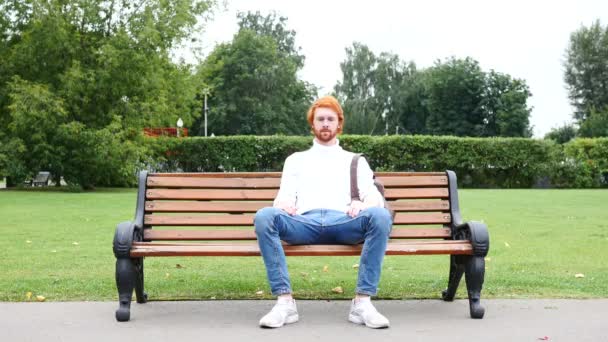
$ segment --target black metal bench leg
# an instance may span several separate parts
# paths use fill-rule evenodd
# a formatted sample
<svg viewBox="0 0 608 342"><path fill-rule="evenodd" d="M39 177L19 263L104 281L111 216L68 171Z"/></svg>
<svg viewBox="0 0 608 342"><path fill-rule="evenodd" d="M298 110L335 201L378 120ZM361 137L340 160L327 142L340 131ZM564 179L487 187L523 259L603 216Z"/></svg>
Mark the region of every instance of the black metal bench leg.
<svg viewBox="0 0 608 342"><path fill-rule="evenodd" d="M485 311L484 307L481 306L480 299L481 292L484 280L485 268L485 261L483 256L471 256L467 258L465 265L465 277L469 299L470 313L471 318L483 318Z"/></svg>
<svg viewBox="0 0 608 342"><path fill-rule="evenodd" d="M119 297L119 308L116 312L116 317L117 321L129 321L130 317L130 307L133 291L136 284L136 279L137 275L135 266L133 262L130 258L118 258L116 262L116 280Z"/></svg>
<svg viewBox="0 0 608 342"><path fill-rule="evenodd" d="M147 294L144 290L144 258L136 258L138 259L134 259L136 273L137 273L135 281L135 291L136 295L137 303L146 303L148 298Z"/></svg>
<svg viewBox="0 0 608 342"><path fill-rule="evenodd" d="M461 256L450 255L450 270L447 289L442 292L442 299L445 301L453 301L460 282L463 274L465 270L465 267Z"/></svg>

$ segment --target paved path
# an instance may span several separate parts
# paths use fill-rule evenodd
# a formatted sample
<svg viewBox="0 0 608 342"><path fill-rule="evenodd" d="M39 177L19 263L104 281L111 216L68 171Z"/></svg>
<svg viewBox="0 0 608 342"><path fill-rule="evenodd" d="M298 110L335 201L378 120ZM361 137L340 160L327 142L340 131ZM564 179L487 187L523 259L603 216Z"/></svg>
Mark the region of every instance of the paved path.
<svg viewBox="0 0 608 342"><path fill-rule="evenodd" d="M295 342L300 341L360 341L373 342L396 341L467 341L608 341L608 299L596 300L485 300L486 316L482 321L468 318L468 303L463 300L447 303L437 300L375 301L376 305L391 321L391 329L374 330L349 323L346 319L349 301L298 301L300 322L277 329L262 329L257 326L258 318L273 306L273 301L223 301L151 302L144 305L133 303L130 322L118 323L114 318L115 302L102 302L0 303L0 341L76 341L80 342L107 341L170 341L174 342L195 341L265 341Z"/></svg>

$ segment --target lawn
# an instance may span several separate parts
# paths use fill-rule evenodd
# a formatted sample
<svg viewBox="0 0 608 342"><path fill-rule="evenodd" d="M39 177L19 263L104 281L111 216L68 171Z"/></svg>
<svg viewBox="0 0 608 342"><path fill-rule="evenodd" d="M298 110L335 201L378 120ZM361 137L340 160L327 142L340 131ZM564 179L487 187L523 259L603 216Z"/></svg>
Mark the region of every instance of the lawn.
<svg viewBox="0 0 608 342"><path fill-rule="evenodd" d="M486 279L483 298L608 298L608 209L608 190L460 190L460 199L464 217L468 220L482 220L489 225L491 245L487 261ZM77 193L50 191L14 191L0 190L0 230L3 234L0 244L0 301L26 301L26 293L44 296L48 301L82 300L113 300L117 298L114 279L114 257L112 253L112 239L117 222L133 219L136 192L132 189L104 189L93 192ZM146 289L152 300L270 298L261 257L192 258L147 258L146 263ZM447 283L449 256L392 256L386 258L379 293L380 298L438 298ZM355 286L357 257L295 257L288 259L295 295L299 298L350 298ZM466 297L464 278L457 297ZM345 290L343 294L332 293L332 289L339 285Z"/></svg>

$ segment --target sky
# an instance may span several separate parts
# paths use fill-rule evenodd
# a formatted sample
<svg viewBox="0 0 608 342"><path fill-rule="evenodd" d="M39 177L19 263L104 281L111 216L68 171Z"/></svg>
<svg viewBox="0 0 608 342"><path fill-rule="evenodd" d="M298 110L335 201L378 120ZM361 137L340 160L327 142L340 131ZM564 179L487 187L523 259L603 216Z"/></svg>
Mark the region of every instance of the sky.
<svg viewBox="0 0 608 342"><path fill-rule="evenodd" d="M321 87L320 95L330 93L341 76L340 63L346 58L345 49L355 41L367 45L374 53L389 52L399 55L402 61L414 62L419 69L431 66L439 59L471 57L479 62L484 71L494 70L525 80L532 94L527 104L532 108L530 120L535 137L542 137L553 128L572 122L572 108L568 102L566 86L563 80L565 53L571 33L584 26L590 26L598 18L603 26L608 25L608 0L570 0L566 1L528 0L381 0L366 1L352 0L309 0L303 1L281 0L229 0L222 3L206 26L201 37L202 57L209 53L217 43L230 41L238 29L236 15L237 11L259 11L264 15L273 11L288 18L287 27L296 31L296 44L306 58L304 67L299 74L300 78ZM186 51L180 54L187 61L192 61L193 55Z"/></svg>

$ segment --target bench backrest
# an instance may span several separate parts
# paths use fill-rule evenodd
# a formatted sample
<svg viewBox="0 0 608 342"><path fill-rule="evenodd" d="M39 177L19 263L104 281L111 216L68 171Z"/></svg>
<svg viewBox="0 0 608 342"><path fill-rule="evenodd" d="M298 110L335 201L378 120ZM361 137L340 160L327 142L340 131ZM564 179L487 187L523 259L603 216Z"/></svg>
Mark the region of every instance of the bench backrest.
<svg viewBox="0 0 608 342"><path fill-rule="evenodd" d="M264 173L151 173L145 177L145 197L143 223L145 228L155 228L145 230L144 240L246 240L255 239L253 228L253 220L256 211L265 206L271 206L279 188L281 173L277 172ZM384 184L386 191L385 196L396 213L391 238L412 238L416 239L437 238L450 238L449 224L452 222L448 174L440 172L426 173L380 172L375 175ZM238 229L225 230L227 225Z"/></svg>

